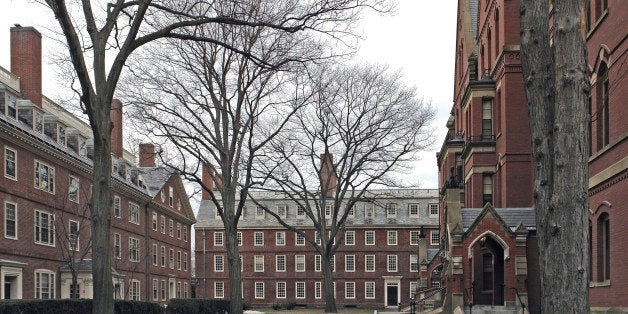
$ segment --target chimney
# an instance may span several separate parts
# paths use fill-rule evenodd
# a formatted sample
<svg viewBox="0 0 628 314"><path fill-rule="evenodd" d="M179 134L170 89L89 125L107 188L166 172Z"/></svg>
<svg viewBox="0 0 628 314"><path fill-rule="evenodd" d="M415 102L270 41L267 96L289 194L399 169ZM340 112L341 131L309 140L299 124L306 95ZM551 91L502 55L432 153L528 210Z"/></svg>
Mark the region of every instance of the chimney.
<svg viewBox="0 0 628 314"><path fill-rule="evenodd" d="M151 143L143 143L139 145L139 166L142 167L154 167L156 166L155 161L155 146Z"/></svg>
<svg viewBox="0 0 628 314"><path fill-rule="evenodd" d="M123 124L122 105L121 101L117 99L113 99L111 106L110 116L113 127L111 131L111 150L113 154L119 158L123 156Z"/></svg>
<svg viewBox="0 0 628 314"><path fill-rule="evenodd" d="M320 155L321 164L319 172L319 178L321 182L321 190L324 195L328 197L332 197L337 184L337 178L334 167L333 162L333 155L328 153Z"/></svg>
<svg viewBox="0 0 628 314"><path fill-rule="evenodd" d="M207 200L211 198L209 193L206 189L213 190L214 188L214 180L213 178L215 171L214 167L209 164L205 163L204 162L202 169L202 181L203 185L202 190L202 199Z"/></svg>
<svg viewBox="0 0 628 314"><path fill-rule="evenodd" d="M33 27L23 27L16 23L10 30L11 69L11 72L20 77L20 86L23 96L35 104L40 108L42 107L42 70L41 63L42 59L41 40L41 34Z"/></svg>

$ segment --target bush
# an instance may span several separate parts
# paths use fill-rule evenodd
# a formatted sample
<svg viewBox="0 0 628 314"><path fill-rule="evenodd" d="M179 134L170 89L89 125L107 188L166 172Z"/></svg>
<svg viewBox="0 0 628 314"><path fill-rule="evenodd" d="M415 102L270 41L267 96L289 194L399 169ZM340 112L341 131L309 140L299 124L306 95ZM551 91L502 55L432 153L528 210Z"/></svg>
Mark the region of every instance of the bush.
<svg viewBox="0 0 628 314"><path fill-rule="evenodd" d="M274 311L275 310L279 310L283 309L290 310L294 309L296 307L297 303L293 301L283 301L285 302L280 302L274 303L272 307Z"/></svg>
<svg viewBox="0 0 628 314"><path fill-rule="evenodd" d="M93 300L89 299L55 299L51 300L4 300L0 301L0 313L15 314L36 314L40 313L61 314L84 314L92 312ZM117 300L115 303L115 313L120 314L144 313L157 314L161 314L163 311L159 304L143 301L135 301Z"/></svg>
<svg viewBox="0 0 628 314"><path fill-rule="evenodd" d="M160 314L164 312L164 309L157 303L150 302L144 301L117 300L115 302L115 314L126 314L143 313Z"/></svg>
<svg viewBox="0 0 628 314"><path fill-rule="evenodd" d="M166 311L166 313L171 314L185 314L192 313L190 314L201 313L228 313L230 304L228 300L195 299L194 299L171 299L168 304Z"/></svg>

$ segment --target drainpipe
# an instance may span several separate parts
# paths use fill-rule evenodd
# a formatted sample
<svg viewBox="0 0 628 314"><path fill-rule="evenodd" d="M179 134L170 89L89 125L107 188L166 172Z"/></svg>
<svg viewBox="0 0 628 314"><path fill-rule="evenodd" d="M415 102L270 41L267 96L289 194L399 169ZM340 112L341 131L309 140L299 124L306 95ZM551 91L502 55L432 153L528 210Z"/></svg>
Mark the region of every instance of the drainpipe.
<svg viewBox="0 0 628 314"><path fill-rule="evenodd" d="M146 288L145 291L146 301L151 301L149 292L153 289L149 291L150 271L149 248L150 250L150 236L149 231L150 233L149 218L149 204L151 203L146 203L144 207L145 209L145 266L145 284Z"/></svg>
<svg viewBox="0 0 628 314"><path fill-rule="evenodd" d="M206 270L206 261L207 263L206 256L206 232L204 229L202 233L203 239L203 292L204 298L208 299L206 288L207 288L206 283L206 277L207 279Z"/></svg>

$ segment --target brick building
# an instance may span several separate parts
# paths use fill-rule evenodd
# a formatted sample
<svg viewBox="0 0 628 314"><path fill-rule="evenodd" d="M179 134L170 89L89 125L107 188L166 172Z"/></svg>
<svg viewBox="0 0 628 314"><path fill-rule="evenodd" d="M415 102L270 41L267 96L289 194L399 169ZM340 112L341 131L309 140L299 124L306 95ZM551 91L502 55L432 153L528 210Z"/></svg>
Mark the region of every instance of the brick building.
<svg viewBox="0 0 628 314"><path fill-rule="evenodd" d="M460 0L458 6L454 103L447 126L449 130L438 157L439 181L441 188L441 226L445 255L442 271L443 285L447 287L444 300L445 309L460 307L496 306L506 309L520 309L522 302L532 312L539 312L538 244L536 239L533 203L533 176L528 118L519 53L519 1L487 0ZM626 281L626 254L621 242L626 232L626 216L628 164L627 118L625 105L627 93L623 79L626 73L626 33L624 25L628 14L628 8L619 1L607 0L587 0L588 24L587 42L589 67L591 71L591 153L589 169L591 273L590 296L592 311L625 310L628 306L625 296L628 292ZM428 270L441 265L430 265Z"/></svg>
<svg viewBox="0 0 628 314"><path fill-rule="evenodd" d="M404 190L373 190L368 193L369 202L359 202L355 207L346 224L345 242L334 256L334 271L337 306L353 305L379 307L408 304L420 284L425 285L425 265L437 256L440 239L438 227L439 208L437 190L408 189ZM279 302L291 301L312 306L324 306L323 275L321 268L321 257L305 239L287 230L261 208L249 202L238 225L239 250L242 260L242 298L254 306L267 306ZM222 221L208 195L205 194L200 204L195 227L196 293L198 297L213 298L229 298L227 259ZM315 231L312 224L296 204L283 194L271 192L254 192L254 197L265 207L275 211L291 225L301 226L307 234L315 237Z"/></svg>
<svg viewBox="0 0 628 314"><path fill-rule="evenodd" d="M0 180L0 202L2 210L2 223L0 227L0 298L5 299L92 297L89 203L91 189L93 142L89 125L41 94L41 35L34 27L11 27L11 72L0 67L0 157L2 161ZM113 197L111 219L112 259L114 292L116 298L165 302L170 298L189 296L191 272L191 250L190 231L195 219L180 176L172 170L155 166L155 147L149 144L140 145L139 165L134 156L122 148L122 103L116 99L112 105L112 121Z"/></svg>

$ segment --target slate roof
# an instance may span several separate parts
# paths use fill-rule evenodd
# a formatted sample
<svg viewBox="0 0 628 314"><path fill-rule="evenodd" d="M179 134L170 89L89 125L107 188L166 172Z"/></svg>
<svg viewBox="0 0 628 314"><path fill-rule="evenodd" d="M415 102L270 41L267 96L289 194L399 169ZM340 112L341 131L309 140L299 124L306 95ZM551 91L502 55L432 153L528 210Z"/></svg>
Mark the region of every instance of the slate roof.
<svg viewBox="0 0 628 314"><path fill-rule="evenodd" d="M437 255L440 250L438 249L427 249L427 259L428 261L432 261Z"/></svg>
<svg viewBox="0 0 628 314"><path fill-rule="evenodd" d="M531 207L525 207L523 208L494 208L497 213L512 231L516 230L517 226L521 223L529 230L536 230L535 210ZM462 214L462 220L463 230L466 232L483 210L483 208L462 208L461 212Z"/></svg>
<svg viewBox="0 0 628 314"><path fill-rule="evenodd" d="M139 167L138 169L141 175L142 180L147 189L148 193L151 197L155 197L174 172L174 170L169 168L161 167Z"/></svg>

